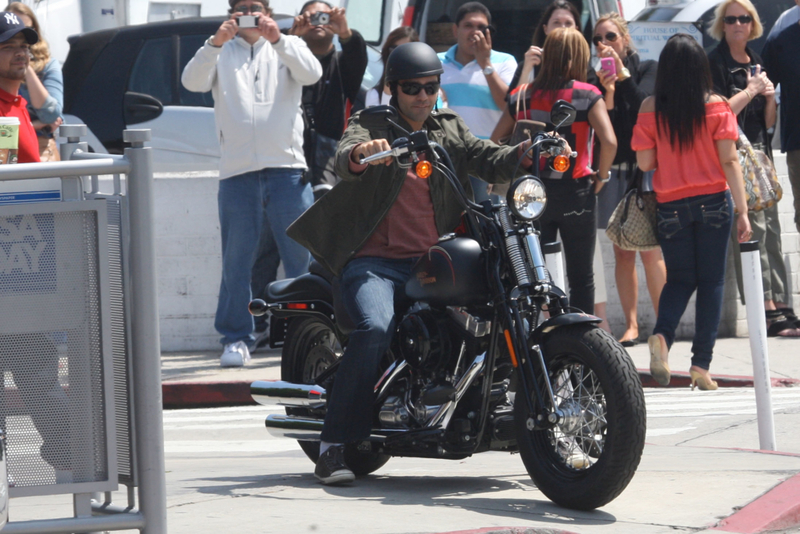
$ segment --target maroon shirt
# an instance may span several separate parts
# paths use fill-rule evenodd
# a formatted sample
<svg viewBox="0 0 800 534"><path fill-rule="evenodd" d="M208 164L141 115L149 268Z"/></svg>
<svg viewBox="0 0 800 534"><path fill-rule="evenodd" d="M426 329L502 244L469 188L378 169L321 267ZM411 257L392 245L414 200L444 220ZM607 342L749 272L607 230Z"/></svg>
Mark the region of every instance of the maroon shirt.
<svg viewBox="0 0 800 534"><path fill-rule="evenodd" d="M434 211L428 180L418 177L413 170L409 169L399 195L385 216L360 250L356 253L355 257L376 257L392 259L403 259L421 256L427 252L428 248L436 244L439 237L435 224Z"/></svg>
<svg viewBox="0 0 800 534"><path fill-rule="evenodd" d="M18 162L23 163L40 162L37 136L32 124L31 119L27 110L27 102L22 96L14 95L0 89L0 116L19 118L20 123L18 153Z"/></svg>

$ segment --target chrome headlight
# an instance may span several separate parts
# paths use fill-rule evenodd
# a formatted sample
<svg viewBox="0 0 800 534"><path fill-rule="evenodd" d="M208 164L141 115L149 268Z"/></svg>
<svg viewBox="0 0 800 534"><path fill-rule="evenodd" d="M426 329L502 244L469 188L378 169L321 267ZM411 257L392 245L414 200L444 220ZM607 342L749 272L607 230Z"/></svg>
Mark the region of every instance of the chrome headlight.
<svg viewBox="0 0 800 534"><path fill-rule="evenodd" d="M523 220L530 221L537 219L543 214L546 206L546 194L544 185L539 179L531 175L527 175L518 179L510 188L507 195L507 202L513 214L517 217Z"/></svg>

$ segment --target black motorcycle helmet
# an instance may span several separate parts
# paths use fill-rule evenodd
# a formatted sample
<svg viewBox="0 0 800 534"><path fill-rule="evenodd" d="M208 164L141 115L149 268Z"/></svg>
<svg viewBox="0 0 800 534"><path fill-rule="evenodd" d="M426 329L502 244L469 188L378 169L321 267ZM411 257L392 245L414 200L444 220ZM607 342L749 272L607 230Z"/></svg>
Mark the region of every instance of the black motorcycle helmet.
<svg viewBox="0 0 800 534"><path fill-rule="evenodd" d="M410 42L399 46L388 56L385 79L387 83L435 75L443 74L442 64L435 51L428 45L422 42Z"/></svg>

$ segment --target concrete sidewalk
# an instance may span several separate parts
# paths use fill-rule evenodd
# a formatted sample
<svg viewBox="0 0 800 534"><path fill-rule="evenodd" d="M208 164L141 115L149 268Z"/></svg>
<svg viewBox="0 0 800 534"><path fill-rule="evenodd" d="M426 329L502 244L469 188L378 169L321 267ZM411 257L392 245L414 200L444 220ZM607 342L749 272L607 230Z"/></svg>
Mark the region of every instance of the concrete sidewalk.
<svg viewBox="0 0 800 534"><path fill-rule="evenodd" d="M249 385L255 380L280 380L280 348L253 354L251 364L242 368L219 368L219 352L179 352L162 354L163 399L165 408L208 407L253 404L249 391ZM712 375L722 387L744 387L753 385L752 378L753 372L749 338L725 338L717 341L714 358L711 368ZM769 359L773 387L800 385L800 339L769 338ZM669 387L689 387L690 341L678 341L673 346L670 356L670 366L673 371L673 377ZM627 349L638 368L644 387L658 387L649 373L649 353L645 341Z"/></svg>
<svg viewBox="0 0 800 534"><path fill-rule="evenodd" d="M430 514L443 507L431 507L442 495L419 496L420 503L405 502L413 492L401 485L406 476L419 476L416 470L391 472L391 485L381 486L384 491L399 491L388 499L397 507L402 501L408 512L421 508L434 532L465 534L520 534L612 532L657 534L679 531L718 531L734 533L800 532L800 427L796 423L798 414L794 411L779 415L782 434L779 453L741 448L744 435L755 434L755 420L739 426L696 433L672 443L659 438L649 439L637 474L627 491L600 511L567 514L543 500L529 516L511 513L503 507L529 495L503 494L484 499L475 511L469 503L456 503L470 513L459 521L448 519L438 522ZM162 354L164 406L174 408L252 404L248 385L255 380L280 379L280 349L255 354L249 367L222 370L218 364L219 352ZM752 368L749 338L731 338L718 340L711 372L722 387L752 386ZM800 387L800 340L770 338L769 359L773 387ZM379 473L352 489L324 488L323 504L329 501L331 518L350 510L353 492L366 491L373 498L374 486L386 478ZM670 364L674 372L670 388L687 387L691 341L678 341L671 351ZM300 477L297 490L287 489L281 505L293 511L295 497L302 501L319 486L311 477ZM656 385L649 375L649 353L645 342L628 349L647 388ZM244 517L253 510L245 497L223 501L226 508L232 506ZM426 462L425 473L434 480L452 475L449 471L437 472L441 465ZM478 455L469 462L494 462L495 456ZM490 465L486 471L496 477L503 471ZM506 489L511 492L528 483L521 482ZM458 526L465 530L441 528L443 524ZM279 476L282 489L287 484L285 476ZM469 476L487 476L479 469ZM551 517L561 518L548 525ZM440 467L451 469L444 461Z"/></svg>

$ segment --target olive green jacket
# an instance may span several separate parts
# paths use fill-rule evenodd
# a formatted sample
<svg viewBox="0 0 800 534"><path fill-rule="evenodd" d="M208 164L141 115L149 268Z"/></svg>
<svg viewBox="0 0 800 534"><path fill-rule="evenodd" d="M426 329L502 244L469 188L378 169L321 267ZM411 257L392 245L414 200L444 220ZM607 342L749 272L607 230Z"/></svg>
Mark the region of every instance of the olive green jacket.
<svg viewBox="0 0 800 534"><path fill-rule="evenodd" d="M350 151L355 145L374 139L386 138L391 144L398 135L389 129L370 131L360 125L358 113L351 118L338 147L335 159L335 172L343 180L315 203L287 229L287 235L308 249L314 258L334 274L339 275L346 264L364 244L386 215L398 196L407 174L407 169L400 168L395 160L389 165L371 165L361 174L353 174L349 168ZM460 117L455 112L445 109L432 113L424 124L430 139L444 147L453 162L458 178L468 194L473 195L468 175L478 176L490 183L509 183L518 161L518 147L501 147L490 141L480 139L473 135ZM458 225L463 210L452 187L443 174L435 169L429 179L436 227L440 235L452 232ZM399 118L399 124L410 131L411 127Z"/></svg>

